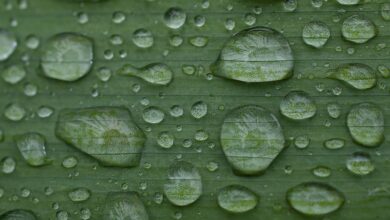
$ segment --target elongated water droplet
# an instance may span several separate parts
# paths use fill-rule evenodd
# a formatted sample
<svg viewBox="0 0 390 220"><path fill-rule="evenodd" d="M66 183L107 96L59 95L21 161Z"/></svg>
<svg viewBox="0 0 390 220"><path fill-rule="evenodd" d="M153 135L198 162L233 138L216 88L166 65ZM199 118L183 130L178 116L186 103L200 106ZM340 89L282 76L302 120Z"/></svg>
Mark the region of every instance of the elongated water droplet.
<svg viewBox="0 0 390 220"><path fill-rule="evenodd" d="M351 63L349 64L345 64L338 66L335 70L330 73L329 78L337 79L342 81L356 89L363 90L369 89L375 86L377 81L376 73L374 69L367 65L359 63Z"/></svg>
<svg viewBox="0 0 390 220"><path fill-rule="evenodd" d="M381 6L381 15L384 20L389 21L390 21L390 3L383 3Z"/></svg>
<svg viewBox="0 0 390 220"><path fill-rule="evenodd" d="M50 163L50 159L47 157L45 143L46 141L43 135L38 133L28 133L18 136L15 137L15 141L20 153L27 163L31 166L42 166L47 164Z"/></svg>
<svg viewBox="0 0 390 220"><path fill-rule="evenodd" d="M15 35L12 33L4 29L0 29L0 61L4 61L6 60L13 54L17 47L18 43Z"/></svg>
<svg viewBox="0 0 390 220"><path fill-rule="evenodd" d="M88 73L92 67L93 59L93 44L91 40L85 36L73 33L62 33L51 38L44 47L41 59L41 66L45 75L50 78L65 81L74 81L80 79Z"/></svg>
<svg viewBox="0 0 390 220"><path fill-rule="evenodd" d="M148 214L144 205L136 192L118 192L116 193L109 193L106 198L103 213L103 219L108 220L148 220L149 218Z"/></svg>
<svg viewBox="0 0 390 220"><path fill-rule="evenodd" d="M205 47L208 43L208 38L203 36L197 36L195 37L191 37L189 40L190 44L196 47Z"/></svg>
<svg viewBox="0 0 390 220"><path fill-rule="evenodd" d="M320 21L312 21L305 25L302 32L302 36L305 43L316 48L320 48L324 46L328 40L331 34L330 31L329 27L324 23Z"/></svg>
<svg viewBox="0 0 390 220"><path fill-rule="evenodd" d="M86 188L78 188L73 190L68 193L68 197L69 197L71 201L76 202L82 202L88 200L91 194L90 190Z"/></svg>
<svg viewBox="0 0 390 220"><path fill-rule="evenodd" d="M174 163L169 167L168 174L168 179L164 186L164 192L169 201L173 204L179 206L186 206L193 203L201 196L202 192L202 183L200 174L196 167L194 167L191 163L183 161L179 161Z"/></svg>
<svg viewBox="0 0 390 220"><path fill-rule="evenodd" d="M367 175L374 171L375 167L371 160L371 158L369 154L362 152L355 152L348 160L347 158L346 165L347 169L352 173L356 175L363 176Z"/></svg>
<svg viewBox="0 0 390 220"><path fill-rule="evenodd" d="M2 71L1 75L4 81L8 83L13 85L18 83L23 80L26 76L26 72L25 68L21 65L14 65L10 66Z"/></svg>
<svg viewBox="0 0 390 220"><path fill-rule="evenodd" d="M280 104L280 108L281 114L290 119L297 120L302 120L314 117L316 113L317 109L316 105L313 99L306 92L302 91L291 91L284 97Z"/></svg>
<svg viewBox="0 0 390 220"><path fill-rule="evenodd" d="M103 165L108 166L129 167L138 166L146 138L142 130L134 122L129 111L125 108L107 107L95 107L97 108L75 109L70 109L61 111L58 120L56 128L56 135L62 140L95 158Z"/></svg>
<svg viewBox="0 0 390 220"><path fill-rule="evenodd" d="M256 194L249 189L243 186L239 185L230 185L221 189L218 194L218 205L223 209L229 212L234 213L242 213L247 212L253 209L257 206L259 200Z"/></svg>
<svg viewBox="0 0 390 220"><path fill-rule="evenodd" d="M222 125L221 134L220 138L222 147L228 161L233 168L235 170L244 175L253 175L264 172L281 151L284 147L285 140L283 134L282 129L276 117L270 112L261 107L252 105L238 108L227 115Z"/></svg>
<svg viewBox="0 0 390 220"><path fill-rule="evenodd" d="M354 15L350 17L349 17L343 22L342 27L342 36L348 41L359 44L364 43L375 37L377 33L377 29L374 23L370 20L362 15Z"/></svg>
<svg viewBox="0 0 390 220"><path fill-rule="evenodd" d="M325 166L318 166L313 169L312 170L313 175L314 175L321 178L325 178L330 176L331 174L331 169Z"/></svg>
<svg viewBox="0 0 390 220"><path fill-rule="evenodd" d="M361 103L352 107L347 117L347 126L352 137L354 141L364 146L369 147L374 147L380 145L384 140L384 127L385 121L383 113L381 109L377 106L371 103Z"/></svg>
<svg viewBox="0 0 390 220"><path fill-rule="evenodd" d="M311 216L319 216L331 213L339 209L343 204L345 200L344 195L335 188L329 185L323 183L313 182L307 182L298 185L290 189L287 193L287 200L291 207L300 213Z"/></svg>
<svg viewBox="0 0 390 220"><path fill-rule="evenodd" d="M8 156L4 158L1 161L1 169L4 174L10 174L14 172L16 168L16 162L14 158L12 157L8 157Z"/></svg>
<svg viewBox="0 0 390 220"><path fill-rule="evenodd" d="M298 0L283 0L283 7L285 11L292 12L296 10L298 6Z"/></svg>
<svg viewBox="0 0 390 220"><path fill-rule="evenodd" d="M164 119L165 117L165 113L157 107L152 106L143 110L142 116L145 122L152 124L157 124L161 123Z"/></svg>
<svg viewBox="0 0 390 220"><path fill-rule="evenodd" d="M343 148L345 145L345 140L340 138L332 138L330 139L329 139L325 141L324 142L324 147L331 150L334 150Z"/></svg>
<svg viewBox="0 0 390 220"><path fill-rule="evenodd" d="M360 3L360 0L337 0L338 3L342 5L356 5Z"/></svg>
<svg viewBox="0 0 390 220"><path fill-rule="evenodd" d="M172 29L177 29L181 27L185 24L187 16L186 14L181 8L173 7L174 8L170 8L165 12L164 17L164 21L166 26Z"/></svg>
<svg viewBox="0 0 390 220"><path fill-rule="evenodd" d="M35 214L32 211L28 210L20 209L16 209L7 212L1 215L0 218L2 220L37 220L37 218Z"/></svg>
<svg viewBox="0 0 390 220"><path fill-rule="evenodd" d="M290 77L292 74L294 64L292 51L288 42L284 36L275 30L265 27L253 27L255 28L246 29L233 36L224 46L217 60L212 67L212 71L215 75L226 78L246 82L265 82L281 80Z"/></svg>
<svg viewBox="0 0 390 220"><path fill-rule="evenodd" d="M123 75L130 76L134 76L142 79L149 83L153 84L154 85L167 85L172 81L173 77L173 73L171 69L165 64L159 63L154 63L145 66L141 68L136 68L128 64L124 65L121 69L118 70L118 74Z"/></svg>

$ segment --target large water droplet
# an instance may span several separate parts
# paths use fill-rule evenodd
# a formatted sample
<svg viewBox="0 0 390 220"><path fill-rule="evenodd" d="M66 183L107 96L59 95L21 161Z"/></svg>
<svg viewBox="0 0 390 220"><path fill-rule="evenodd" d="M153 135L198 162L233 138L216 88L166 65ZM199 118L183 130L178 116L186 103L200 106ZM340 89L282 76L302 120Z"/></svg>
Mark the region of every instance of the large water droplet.
<svg viewBox="0 0 390 220"><path fill-rule="evenodd" d="M138 166L146 138L142 130L134 122L129 111L125 108L105 107L97 107L84 109L62 110L59 116L56 128L56 134L60 139L97 159L103 165L108 166L129 167Z"/></svg>
<svg viewBox="0 0 390 220"><path fill-rule="evenodd" d="M302 36L305 43L316 48L320 48L324 46L328 40L331 34L328 26L324 23L320 21L312 21L304 26L302 33Z"/></svg>
<svg viewBox="0 0 390 220"><path fill-rule="evenodd" d="M164 186L164 192L169 201L175 205L180 206L186 206L193 203L201 196L202 192L202 183L200 174L197 168L192 165L191 163L183 161L179 161L174 163L169 167L168 174L168 179Z"/></svg>
<svg viewBox="0 0 390 220"><path fill-rule="evenodd" d="M357 63L351 63L349 64L345 64L338 66L335 70L330 73L328 77L331 78L340 80L346 83L354 88L361 90L364 90L369 89L375 86L377 81L376 77L376 73L374 69L369 66L365 64Z"/></svg>
<svg viewBox="0 0 390 220"><path fill-rule="evenodd" d="M291 91L284 97L280 104L280 108L281 114L290 119L297 120L302 120L314 117L316 113L317 109L316 105L313 99L306 92L302 91Z"/></svg>
<svg viewBox="0 0 390 220"><path fill-rule="evenodd" d="M6 30L2 29L0 29L0 61L2 61L6 60L13 54L16 49L18 44L16 38L16 36L12 33Z"/></svg>
<svg viewBox="0 0 390 220"><path fill-rule="evenodd" d="M261 107L252 105L238 108L228 114L223 123L220 136L222 148L229 162L233 169L244 175L253 175L265 171L268 167L281 151L284 147L285 140L283 134L282 129L276 117L270 112Z"/></svg>
<svg viewBox="0 0 390 220"><path fill-rule="evenodd" d="M148 214L144 205L136 192L118 192L116 193L109 193L106 198L103 213L103 219L108 220L148 220L149 218Z"/></svg>
<svg viewBox="0 0 390 220"><path fill-rule="evenodd" d="M89 38L75 33L63 33L52 37L44 47L41 59L41 65L44 73L47 77L64 81L74 81L86 75L91 69L93 61L93 43Z"/></svg>
<svg viewBox="0 0 390 220"><path fill-rule="evenodd" d="M286 194L287 200L291 207L300 213L311 216L319 216L334 212L340 208L343 204L345 199L343 194L333 187L329 185L323 183L311 182L306 182L298 185L290 189Z"/></svg>
<svg viewBox="0 0 390 220"><path fill-rule="evenodd" d="M47 157L45 144L46 140L45 140L44 136L38 133L28 133L18 136L15 137L15 141L20 153L27 163L31 166L42 166L47 164L51 162L50 161L48 157Z"/></svg>
<svg viewBox="0 0 390 220"><path fill-rule="evenodd" d="M219 191L218 196L218 205L223 209L229 212L234 213L242 213L247 212L253 209L257 206L258 200L258 198L256 194L249 189L243 186L237 185L231 185L223 188Z"/></svg>
<svg viewBox="0 0 390 220"><path fill-rule="evenodd" d="M377 29L374 23L370 20L362 15L354 15L349 17L343 22L342 27L342 36L348 41L361 44L366 42L375 37L377 33Z"/></svg>
<svg viewBox="0 0 390 220"><path fill-rule="evenodd" d="M352 107L347 117L347 126L352 137L354 141L364 146L369 147L374 147L380 145L384 140L384 126L385 122L384 116L381 109L377 106L371 103L361 103Z"/></svg>
<svg viewBox="0 0 390 220"><path fill-rule="evenodd" d="M212 68L215 75L226 78L246 82L265 82L281 80L287 78L292 75L293 68L294 64L293 59L293 54L289 44L285 37L280 33L275 30L265 27L253 27L255 28L246 29L233 36L225 45L220 54L218 59L214 64Z"/></svg>
<svg viewBox="0 0 390 220"><path fill-rule="evenodd" d="M348 160L347 158L346 165L347 169L352 173L356 175L363 176L367 175L374 171L375 167L371 160L371 158L369 154L362 152L355 152Z"/></svg>
<svg viewBox="0 0 390 220"><path fill-rule="evenodd" d="M172 81L173 77L173 73L171 69L165 64L159 63L154 63L145 66L141 68L136 68L131 65L127 64L118 70L118 73L122 75L130 76L134 76L142 79L154 85L167 85Z"/></svg>

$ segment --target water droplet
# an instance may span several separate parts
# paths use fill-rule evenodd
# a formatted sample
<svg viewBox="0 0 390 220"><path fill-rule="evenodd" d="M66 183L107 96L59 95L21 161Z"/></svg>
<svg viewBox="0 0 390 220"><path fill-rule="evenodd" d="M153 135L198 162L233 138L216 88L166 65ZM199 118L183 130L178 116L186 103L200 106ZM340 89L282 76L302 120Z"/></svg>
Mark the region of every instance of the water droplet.
<svg viewBox="0 0 390 220"><path fill-rule="evenodd" d="M285 11L292 12L296 10L298 6L298 0L283 0L283 7Z"/></svg>
<svg viewBox="0 0 390 220"><path fill-rule="evenodd" d="M56 214L56 219L59 220L69 220L70 217L68 216L70 216L68 212L64 211L58 211Z"/></svg>
<svg viewBox="0 0 390 220"><path fill-rule="evenodd" d="M183 161L179 161L174 163L169 167L168 174L168 179L164 186L164 192L166 196L170 202L177 206L186 206L193 203L201 196L202 192L202 183L200 174L196 167L194 167L191 163Z"/></svg>
<svg viewBox="0 0 390 220"><path fill-rule="evenodd" d="M281 80L290 77L292 74L294 64L292 51L288 42L284 36L275 30L265 27L253 27L255 28L246 29L233 36L225 45L220 54L218 60L212 65L212 71L215 75L226 78L246 82L265 82Z"/></svg>
<svg viewBox="0 0 390 220"><path fill-rule="evenodd" d="M310 143L310 138L306 135L300 135L302 136L297 136L294 140L294 145L299 149L304 149L308 147Z"/></svg>
<svg viewBox="0 0 390 220"><path fill-rule="evenodd" d="M82 208L80 211L80 219L85 220L86 220L90 219L92 214L90 210L91 209L86 208Z"/></svg>
<svg viewBox="0 0 390 220"><path fill-rule="evenodd" d="M317 109L316 105L313 99L306 92L302 91L291 91L284 97L280 104L280 108L281 114L290 119L297 120L302 120L314 117L316 113Z"/></svg>
<svg viewBox="0 0 390 220"><path fill-rule="evenodd" d="M313 175L317 177L324 178L329 177L331 174L331 169L325 166L319 166L315 167L312 171Z"/></svg>
<svg viewBox="0 0 390 220"><path fill-rule="evenodd" d="M12 33L4 29L0 29L0 61L4 61L8 59L14 52L16 49L18 44L17 41L16 36Z"/></svg>
<svg viewBox="0 0 390 220"><path fill-rule="evenodd" d="M217 201L218 199L218 205L223 209L229 212L234 213L242 213L247 212L254 209L257 205L259 200L257 195L249 189L246 187L239 185L230 185L223 188L219 191Z"/></svg>
<svg viewBox="0 0 390 220"><path fill-rule="evenodd" d="M332 102L333 103L328 103L327 106L327 111L330 117L336 119L340 117L342 111L341 107L338 103Z"/></svg>
<svg viewBox="0 0 390 220"><path fill-rule="evenodd" d="M221 144L228 161L233 168L235 170L244 175L252 175L260 173L266 170L268 167L281 151L284 147L285 140L283 134L282 129L276 117L270 112L259 106L245 106L237 109L228 114L223 123L221 133Z"/></svg>
<svg viewBox="0 0 390 220"><path fill-rule="evenodd" d="M131 113L126 108L104 107L95 107L97 108L74 109L61 110L56 127L56 136L64 141L98 160L103 166L131 167L138 166L146 138L143 132L135 123L131 117Z"/></svg>
<svg viewBox="0 0 390 220"><path fill-rule="evenodd" d="M214 171L218 170L219 166L218 163L211 161L209 163L208 161L206 168L207 166L207 169L211 172L216 172Z"/></svg>
<svg viewBox="0 0 390 220"><path fill-rule="evenodd" d="M206 22L206 18L205 17L201 15L198 15L194 17L194 25L197 27L202 27L204 26Z"/></svg>
<svg viewBox="0 0 390 220"><path fill-rule="evenodd" d="M24 87L24 94L27 96L31 97L36 95L38 91L38 86L35 86L37 85L31 83L27 83Z"/></svg>
<svg viewBox="0 0 390 220"><path fill-rule="evenodd" d="M106 67L101 67L96 73L96 75L99 79L100 81L105 82L109 81L112 75L112 73L111 69L110 69Z"/></svg>
<svg viewBox="0 0 390 220"><path fill-rule="evenodd" d="M13 65L8 67L2 71L1 75L4 81L12 85L16 84L23 80L26 76L26 72L25 68L21 65Z"/></svg>
<svg viewBox="0 0 390 220"><path fill-rule="evenodd" d="M337 0L338 3L342 5L355 5L359 4L360 0Z"/></svg>
<svg viewBox="0 0 390 220"><path fill-rule="evenodd" d="M381 3L381 8L380 10L382 18L387 21L390 21L390 3L383 3L382 5Z"/></svg>
<svg viewBox="0 0 390 220"><path fill-rule="evenodd" d="M22 209L16 209L14 210L8 211L1 215L0 218L0 219L5 220L37 220L37 218L35 214L31 211Z"/></svg>
<svg viewBox="0 0 390 220"><path fill-rule="evenodd" d="M145 66L141 68L136 68L131 65L127 64L118 70L119 75L134 76L140 78L151 84L156 85L167 85L172 81L173 77L173 73L171 69L165 64L159 63L154 63Z"/></svg>
<svg viewBox="0 0 390 220"><path fill-rule="evenodd" d="M157 124L161 123L164 119L165 117L165 113L157 107L152 106L143 110L142 116L145 122L152 124Z"/></svg>
<svg viewBox="0 0 390 220"><path fill-rule="evenodd" d="M135 45L140 48L149 48L153 46L154 42L154 38L152 32L146 29L140 28L142 29L137 29L133 34L132 40Z"/></svg>
<svg viewBox="0 0 390 220"><path fill-rule="evenodd" d="M156 192L153 197L153 201L157 204L162 204L164 198L163 194L164 193Z"/></svg>
<svg viewBox="0 0 390 220"><path fill-rule="evenodd" d="M224 25L225 25L226 30L231 31L234 29L236 24L234 20L230 18L227 18L225 21Z"/></svg>
<svg viewBox="0 0 390 220"><path fill-rule="evenodd" d="M256 20L256 16L252 13L247 13L246 15L245 13L244 19L244 23L249 26L251 26L255 24L257 19Z"/></svg>
<svg viewBox="0 0 390 220"><path fill-rule="evenodd" d="M322 1L324 0L311 0L311 3L314 8L321 8L322 7L324 2Z"/></svg>
<svg viewBox="0 0 390 220"><path fill-rule="evenodd" d="M77 166L78 162L77 158L73 156L69 156L65 158L64 159L62 162L62 166L67 169L73 168Z"/></svg>
<svg viewBox="0 0 390 220"><path fill-rule="evenodd" d="M51 160L47 157L45 143L46 142L45 138L42 134L36 133L25 133L27 134L20 135L15 137L15 141L20 153L27 163L31 166L42 166L48 164Z"/></svg>
<svg viewBox="0 0 390 220"><path fill-rule="evenodd" d="M195 133L194 138L196 141L205 141L207 140L209 136L207 132L202 129L201 130L197 130Z"/></svg>
<svg viewBox="0 0 390 220"><path fill-rule="evenodd" d="M50 107L46 106L42 106L38 109L37 113L40 118L47 118L51 116L54 112L54 110Z"/></svg>
<svg viewBox="0 0 390 220"><path fill-rule="evenodd" d="M330 150L334 150L343 148L345 145L345 140L340 138L332 138L330 139L329 139L325 141L324 142L324 147Z"/></svg>
<svg viewBox="0 0 390 220"><path fill-rule="evenodd" d="M172 134L166 131L159 133L157 140L158 145L162 147L163 148L167 148L167 149L172 147L174 143L175 138L174 137Z"/></svg>
<svg viewBox="0 0 390 220"><path fill-rule="evenodd" d="M108 220L128 219L147 220L149 219L147 212L144 205L136 192L117 192L115 193L109 193L106 198L105 205L103 212L103 219Z"/></svg>
<svg viewBox="0 0 390 220"><path fill-rule="evenodd" d="M91 194L90 190L86 188L78 188L73 190L68 193L68 197L69 197L71 201L76 202L82 202L88 200Z"/></svg>
<svg viewBox="0 0 390 220"><path fill-rule="evenodd" d="M172 35L169 40L170 45L174 47L179 47L184 41L184 40L181 36L177 35Z"/></svg>
<svg viewBox="0 0 390 220"><path fill-rule="evenodd" d="M369 147L374 147L380 145L384 140L384 116L382 110L377 106L371 103L361 103L352 107L347 117L347 126L352 137L354 141L364 146Z"/></svg>
<svg viewBox="0 0 390 220"><path fill-rule="evenodd" d="M196 119L200 119L206 116L208 111L208 107L207 104L201 101L197 101L199 102L194 103L191 108L191 115Z"/></svg>
<svg viewBox="0 0 390 220"><path fill-rule="evenodd" d="M126 16L125 13L118 11L116 12L114 12L112 16L112 19L113 23L119 24L124 22L126 20Z"/></svg>
<svg viewBox="0 0 390 220"><path fill-rule="evenodd" d="M88 23L89 19L89 17L87 13L83 12L79 12L75 14L77 15L76 16L78 20L78 21L80 24L84 24Z"/></svg>
<svg viewBox="0 0 390 220"><path fill-rule="evenodd" d="M8 119L12 121L19 121L23 119L26 115L27 113L24 107L23 108L20 104L14 103L12 103L7 106L4 112L4 116Z"/></svg>
<svg viewBox="0 0 390 220"><path fill-rule="evenodd" d="M387 66L383 65L378 65L377 69L380 74L381 74L383 78L387 78L386 79L390 77L390 70Z"/></svg>
<svg viewBox="0 0 390 220"><path fill-rule="evenodd" d="M311 182L307 182L298 185L290 189L286 194L289 205L294 209L300 213L311 216L319 216L331 213L336 211L343 205L345 200L344 195L335 188L329 185L323 183Z"/></svg>
<svg viewBox="0 0 390 220"><path fill-rule="evenodd" d="M14 158L10 157L6 157L1 160L1 169L4 174L10 174L14 172L16 168L16 162Z"/></svg>
<svg viewBox="0 0 390 220"><path fill-rule="evenodd" d="M41 59L41 66L46 77L64 81L74 81L79 79L86 75L91 69L93 61L93 44L91 40L85 36L73 33L62 33L51 38L44 47Z"/></svg>
<svg viewBox="0 0 390 220"><path fill-rule="evenodd" d="M304 26L302 33L302 36L305 43L316 48L320 48L324 46L328 40L331 34L330 31L329 27L324 23L320 21L312 21Z"/></svg>
<svg viewBox="0 0 390 220"><path fill-rule="evenodd" d="M370 155L366 153L362 152L355 152L348 160L347 158L346 165L347 169L352 173L356 175L363 176L367 175L374 171L375 167L371 160Z"/></svg>
<svg viewBox="0 0 390 220"><path fill-rule="evenodd" d="M182 72L187 75L194 75L194 74L196 71L196 67L193 65L183 65L182 68Z"/></svg>
<svg viewBox="0 0 390 220"><path fill-rule="evenodd" d="M38 48L40 44L40 40L37 36L33 35L28 35L26 38L26 47L32 50L34 50Z"/></svg>
<svg viewBox="0 0 390 220"><path fill-rule="evenodd" d="M362 15L354 15L349 17L343 22L342 27L342 36L343 36L345 40L355 43L361 44L366 42L375 37L377 33L377 29L374 23L370 20Z"/></svg>
<svg viewBox="0 0 390 220"><path fill-rule="evenodd" d="M170 114L171 116L176 118L179 117L183 116L184 112L183 108L182 107L178 105L175 105L171 107L170 110Z"/></svg>
<svg viewBox="0 0 390 220"><path fill-rule="evenodd" d="M190 44L196 47L205 47L208 43L208 38L203 36L197 36L195 37L191 37L189 40Z"/></svg>
<svg viewBox="0 0 390 220"><path fill-rule="evenodd" d="M359 63L351 63L349 64L345 64L338 66L335 70L330 73L328 77L334 79L340 80L351 86L356 89L360 90L364 90L369 89L375 86L376 84L376 74L374 69L367 65Z"/></svg>
<svg viewBox="0 0 390 220"><path fill-rule="evenodd" d="M164 15L164 21L166 26L172 29L177 29L181 27L185 24L187 16L185 12L180 8L174 7L172 7L167 10Z"/></svg>

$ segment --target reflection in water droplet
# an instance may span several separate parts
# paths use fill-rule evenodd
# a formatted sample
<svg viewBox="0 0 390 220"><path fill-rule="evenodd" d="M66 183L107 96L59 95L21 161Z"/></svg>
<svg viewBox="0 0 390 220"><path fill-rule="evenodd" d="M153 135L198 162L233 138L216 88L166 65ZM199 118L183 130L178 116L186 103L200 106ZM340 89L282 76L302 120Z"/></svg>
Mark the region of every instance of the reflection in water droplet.
<svg viewBox="0 0 390 220"><path fill-rule="evenodd" d="M25 160L30 166L42 166L47 164L51 162L47 156L45 142L46 142L45 138L42 134L36 133L28 133L21 135L14 138L17 146L22 156Z"/></svg>
<svg viewBox="0 0 390 220"><path fill-rule="evenodd" d="M337 0L338 3L342 5L355 5L359 4L360 0Z"/></svg>
<svg viewBox="0 0 390 220"><path fill-rule="evenodd" d="M148 214L146 210L144 205L136 192L118 192L114 193L109 193L106 198L104 205L103 212L103 219L108 220L130 219L145 220L149 220Z"/></svg>
<svg viewBox="0 0 390 220"><path fill-rule="evenodd" d="M283 7L285 11L292 12L296 10L298 6L298 0L283 0Z"/></svg>
<svg viewBox="0 0 390 220"><path fill-rule="evenodd" d="M181 106L177 105L175 105L171 107L170 110L170 114L171 116L176 118L179 117L183 116L184 112L184 110Z"/></svg>
<svg viewBox="0 0 390 220"><path fill-rule="evenodd" d="M352 63L348 64L343 64L338 66L335 70L331 71L331 72L328 77L334 79L336 79L342 81L356 89L360 90L364 90L369 89L375 86L377 81L376 77L377 78L375 70L369 66L365 64L357 63Z"/></svg>
<svg viewBox="0 0 390 220"><path fill-rule="evenodd" d="M42 106L38 109L37 113L40 118L47 118L51 116L54 112L54 109L50 107L46 106Z"/></svg>
<svg viewBox="0 0 390 220"><path fill-rule="evenodd" d="M77 166L78 162L77 158L73 156L69 156L65 158L64 159L62 162L62 166L67 169L73 168Z"/></svg>
<svg viewBox="0 0 390 220"><path fill-rule="evenodd" d="M208 38L203 36L197 36L195 37L191 37L189 40L190 44L196 47L205 47L208 43Z"/></svg>
<svg viewBox="0 0 390 220"><path fill-rule="evenodd" d="M333 103L328 103L327 106L327 111L330 117L331 117L335 119L339 118L341 114L341 107L338 103L332 102Z"/></svg>
<svg viewBox="0 0 390 220"><path fill-rule="evenodd" d="M371 160L370 155L366 153L362 152L355 152L348 160L347 158L346 165L347 169L352 173L356 175L363 176L367 175L374 171L375 167Z"/></svg>
<svg viewBox="0 0 390 220"><path fill-rule="evenodd" d="M297 136L294 140L294 145L299 149L304 149L308 147L310 143L310 138L306 135L300 135L302 136Z"/></svg>
<svg viewBox="0 0 390 220"><path fill-rule="evenodd" d="M306 92L302 91L291 91L284 97L280 104L280 108L281 114L290 119L297 120L302 120L314 117L316 113L317 109L316 105L313 99Z"/></svg>

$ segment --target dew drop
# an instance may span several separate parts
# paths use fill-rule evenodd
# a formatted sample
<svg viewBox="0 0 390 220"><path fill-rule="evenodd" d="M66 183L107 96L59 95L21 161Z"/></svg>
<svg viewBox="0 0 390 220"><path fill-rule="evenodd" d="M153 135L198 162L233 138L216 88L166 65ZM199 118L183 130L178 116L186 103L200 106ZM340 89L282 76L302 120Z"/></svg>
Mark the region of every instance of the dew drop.
<svg viewBox="0 0 390 220"><path fill-rule="evenodd" d="M157 107L152 106L143 110L142 116L145 122L152 124L157 124L161 123L164 119L165 117L165 113Z"/></svg>
<svg viewBox="0 0 390 220"><path fill-rule="evenodd" d="M366 42L375 37L377 33L377 29L374 23L370 20L362 15L354 15L349 17L343 22L342 27L342 36L343 36L345 40L355 43L361 44Z"/></svg>
<svg viewBox="0 0 390 220"><path fill-rule="evenodd" d="M362 152L355 152L348 160L347 158L346 165L347 169L352 173L356 175L363 176L367 175L373 172L375 168L374 164L372 162L369 154Z"/></svg>
<svg viewBox="0 0 390 220"><path fill-rule="evenodd" d="M302 91L291 91L284 97L280 104L280 108L281 114L290 119L295 120L302 120L314 117L316 113L317 109L316 105L313 99L306 92Z"/></svg>
<svg viewBox="0 0 390 220"><path fill-rule="evenodd" d="M246 187L239 185L230 185L223 188L219 191L218 196L217 198L219 207L220 207L225 210L232 213L242 213L247 212L254 209L257 205L259 200L257 195L249 189Z"/></svg>

